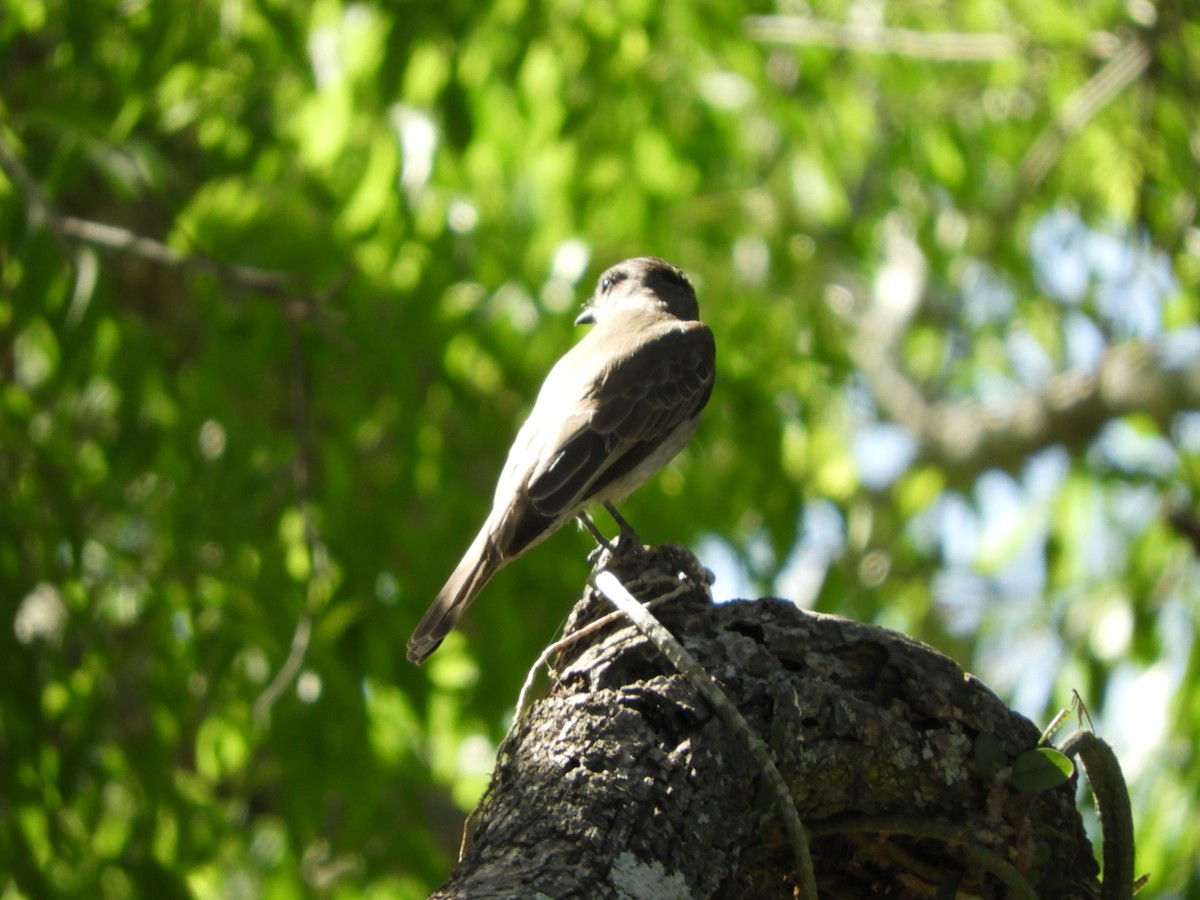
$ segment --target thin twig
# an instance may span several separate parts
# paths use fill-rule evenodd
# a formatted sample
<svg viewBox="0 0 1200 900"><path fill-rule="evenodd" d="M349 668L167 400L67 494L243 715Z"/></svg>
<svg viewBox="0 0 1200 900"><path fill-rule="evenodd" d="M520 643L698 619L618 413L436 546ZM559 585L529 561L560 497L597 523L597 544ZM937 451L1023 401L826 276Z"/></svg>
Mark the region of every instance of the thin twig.
<svg viewBox="0 0 1200 900"><path fill-rule="evenodd" d="M1133 896L1135 844L1131 805L1128 790L1116 756L1109 745L1091 731L1079 731L1066 740L1060 749L1067 756L1077 756L1084 767L1095 798L1102 829L1102 852L1104 867L1101 894L1102 900L1127 900Z"/></svg>
<svg viewBox="0 0 1200 900"><path fill-rule="evenodd" d="M1055 120L1033 143L1020 164L1018 172L1019 181L1028 188L1036 187L1049 173L1060 156L1068 140L1082 130L1088 122L1146 70L1152 60L1148 48L1138 40L1131 40L1098 72L1064 102Z"/></svg>
<svg viewBox="0 0 1200 900"><path fill-rule="evenodd" d="M303 663L310 642L313 622L311 614L306 610L301 613L294 631L288 655L276 675L256 699L253 708L253 718L261 727L267 724L271 708L275 704L297 675Z"/></svg>
<svg viewBox="0 0 1200 900"><path fill-rule="evenodd" d="M529 693L532 689L538 672L549 661L550 657L583 638L593 634L623 617L622 611L618 610L605 615L583 627L574 631L546 647L529 670L518 697L513 720L518 721L526 707ZM690 585L681 585L667 594L655 598L646 603L646 608L654 608L690 590Z"/></svg>
<svg viewBox="0 0 1200 900"><path fill-rule="evenodd" d="M82 251L73 247L62 231L63 217L36 180L23 165L5 139L4 129L0 126L0 169L26 198L30 220L33 225L47 227L61 254L73 263L76 271L76 287L68 318L75 319L82 286L90 278L94 278L95 260Z"/></svg>
<svg viewBox="0 0 1200 900"><path fill-rule="evenodd" d="M226 283L272 296L293 296L294 277L287 273L228 263L201 253L185 253L155 239L140 235L125 228L70 216L59 218L58 232L64 237L102 248L116 250L164 267L197 270L216 276Z"/></svg>
<svg viewBox="0 0 1200 900"><path fill-rule="evenodd" d="M908 29L841 23L801 16L775 15L761 15L744 18L744 26L750 39L766 42L796 45L814 45L867 53L876 53L946 62L986 62L1019 56L1023 51L1022 42L1014 36L1002 33L932 33Z"/></svg>
<svg viewBox="0 0 1200 900"><path fill-rule="evenodd" d="M57 240L62 240L61 225L62 216L38 183L27 170L13 151L5 138L4 130L0 127L0 168L25 196L33 221L37 224L46 224L51 230Z"/></svg>
<svg viewBox="0 0 1200 900"><path fill-rule="evenodd" d="M296 290L294 277L289 273L229 263L202 253L184 253L156 239L138 234L126 228L66 215L59 209L24 165L7 140L4 130L0 127L0 168L24 196L34 224L46 226L66 258L78 264L70 245L77 243L117 251L164 267L200 271L216 276L229 285L277 298L303 301L308 306L315 305L311 296Z"/></svg>
<svg viewBox="0 0 1200 900"><path fill-rule="evenodd" d="M710 703L725 723L742 736L770 786L793 847L802 896L811 900L817 897L816 881L806 834L791 794L766 745L751 728L728 695L714 677L703 668L649 611L646 607L629 593L614 573L606 569L595 575L594 584L603 595L634 622L638 628L688 680L691 685Z"/></svg>

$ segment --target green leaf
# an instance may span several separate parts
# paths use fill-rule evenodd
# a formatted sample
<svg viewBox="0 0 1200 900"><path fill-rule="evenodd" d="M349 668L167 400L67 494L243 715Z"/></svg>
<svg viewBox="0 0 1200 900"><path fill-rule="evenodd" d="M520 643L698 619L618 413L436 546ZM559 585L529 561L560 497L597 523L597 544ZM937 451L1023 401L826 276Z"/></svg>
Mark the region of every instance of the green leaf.
<svg viewBox="0 0 1200 900"><path fill-rule="evenodd" d="M1013 783L1020 791L1039 792L1051 789L1066 783L1074 772L1074 764L1070 759L1059 751L1049 747L1039 747L1024 752L1013 762Z"/></svg>

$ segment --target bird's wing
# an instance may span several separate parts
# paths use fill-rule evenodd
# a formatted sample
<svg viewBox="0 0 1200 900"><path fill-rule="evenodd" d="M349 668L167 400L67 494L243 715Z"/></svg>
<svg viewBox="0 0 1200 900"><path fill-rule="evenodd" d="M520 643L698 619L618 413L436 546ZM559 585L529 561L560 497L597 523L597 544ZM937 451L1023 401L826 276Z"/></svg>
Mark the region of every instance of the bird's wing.
<svg viewBox="0 0 1200 900"><path fill-rule="evenodd" d="M698 415L710 397L715 375L715 346L711 331L701 322L670 320L631 340L626 328L624 337L614 329L610 342L615 349L583 387L576 411L564 417L553 439L543 444L539 459L526 484L526 494L537 513L552 517L572 513L612 482L631 471L675 431ZM593 359L602 352L609 338L602 334L590 349Z"/></svg>

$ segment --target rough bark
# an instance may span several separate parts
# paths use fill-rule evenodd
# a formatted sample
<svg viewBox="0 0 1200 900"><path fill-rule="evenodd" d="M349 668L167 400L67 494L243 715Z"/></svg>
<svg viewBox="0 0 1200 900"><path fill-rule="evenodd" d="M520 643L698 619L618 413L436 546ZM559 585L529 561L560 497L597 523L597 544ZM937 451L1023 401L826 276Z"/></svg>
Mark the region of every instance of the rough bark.
<svg viewBox="0 0 1200 900"><path fill-rule="evenodd" d="M1009 865L1045 897L1098 897L1097 866L1074 803L1074 779L1057 789L1028 794L1013 787L1011 762L1038 742L1038 728L1003 705L987 688L934 649L885 629L800 610L789 602L772 598L712 605L703 571L684 549L667 546L610 565L640 599L662 596L684 572L689 589L651 610L730 694L743 716L769 747L811 838L816 884L824 897L1008 897L1008 888L978 860L983 856ZM466 854L436 898L761 898L797 896L796 860L771 797L741 735L723 721L643 636L621 619L564 647L554 662L550 692L519 717L501 749L489 792L470 821ZM609 612L608 605L589 590L571 617L568 633Z"/></svg>

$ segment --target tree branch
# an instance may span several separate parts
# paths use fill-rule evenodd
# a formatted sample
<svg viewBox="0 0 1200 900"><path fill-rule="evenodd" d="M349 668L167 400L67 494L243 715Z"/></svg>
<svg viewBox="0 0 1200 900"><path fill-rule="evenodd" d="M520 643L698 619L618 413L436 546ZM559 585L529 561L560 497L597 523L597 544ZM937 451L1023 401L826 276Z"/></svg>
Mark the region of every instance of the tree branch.
<svg viewBox="0 0 1200 900"><path fill-rule="evenodd" d="M668 545L609 559L604 565L639 602L674 594L655 608L655 617L700 668L699 676L683 676L639 630L618 621L566 643L547 694L522 711L501 746L490 788L475 812L457 869L433 897L487 900L520 896L794 898L802 885L795 851L777 814L765 800L763 770L739 728L696 693L713 676L780 772L788 804L808 824L814 886L826 897L1032 896L1031 882L1047 897L1098 897L1097 866L1075 805L1074 781L1031 793L1013 782L1013 761L1039 741L1039 729L1009 710L986 688L932 648L880 628L803 611L783 599L711 603L702 566L682 546ZM572 613L564 632L569 636L609 613L605 599L590 589Z"/></svg>
<svg viewBox="0 0 1200 900"><path fill-rule="evenodd" d="M1074 452L1084 449L1110 420L1135 412L1147 414L1166 432L1176 414L1200 408L1200 358L1180 368L1163 368L1153 345L1138 340L1106 349L1094 372L1067 372L1055 375L1041 391L1017 390L1006 413L1000 414L971 399L953 403L929 402L898 364L863 334L853 342L853 353L883 412L910 431L917 443L916 463L934 464L946 472L951 481L964 483L988 467L1016 472L1033 452L1058 444Z"/></svg>

